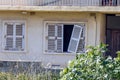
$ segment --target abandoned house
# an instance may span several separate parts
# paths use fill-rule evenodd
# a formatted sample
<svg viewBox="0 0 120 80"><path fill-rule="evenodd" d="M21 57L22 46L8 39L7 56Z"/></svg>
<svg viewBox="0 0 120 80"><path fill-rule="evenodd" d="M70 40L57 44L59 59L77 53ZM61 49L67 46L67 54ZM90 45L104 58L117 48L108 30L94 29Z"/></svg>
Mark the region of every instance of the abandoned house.
<svg viewBox="0 0 120 80"><path fill-rule="evenodd" d="M52 65L50 66L64 67L67 65L68 61L74 59L76 55L76 53L81 53L85 52L86 46L90 45L94 46L99 44L102 42L109 44L109 45L108 49L112 51L107 53L107 55L109 55L116 56L115 52L120 49L120 21L119 23L120 17L120 0L0 0L0 54L0 59L1 63L0 65L1 67L3 61L7 63L12 62L40 62L44 64L45 67L48 64Z"/></svg>

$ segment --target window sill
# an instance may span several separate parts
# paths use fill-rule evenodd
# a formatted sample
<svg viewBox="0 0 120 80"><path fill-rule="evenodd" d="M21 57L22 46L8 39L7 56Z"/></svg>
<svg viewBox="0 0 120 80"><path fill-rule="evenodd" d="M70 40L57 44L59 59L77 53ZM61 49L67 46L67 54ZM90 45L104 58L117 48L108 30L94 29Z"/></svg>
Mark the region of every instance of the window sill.
<svg viewBox="0 0 120 80"><path fill-rule="evenodd" d="M64 53L56 53L52 52L54 53L50 52L51 53L47 52L44 52L45 55L65 55L76 56L76 54L81 54L79 53L66 53L68 52Z"/></svg>
<svg viewBox="0 0 120 80"><path fill-rule="evenodd" d="M27 53L27 51L8 51L4 50L1 52L6 53Z"/></svg>

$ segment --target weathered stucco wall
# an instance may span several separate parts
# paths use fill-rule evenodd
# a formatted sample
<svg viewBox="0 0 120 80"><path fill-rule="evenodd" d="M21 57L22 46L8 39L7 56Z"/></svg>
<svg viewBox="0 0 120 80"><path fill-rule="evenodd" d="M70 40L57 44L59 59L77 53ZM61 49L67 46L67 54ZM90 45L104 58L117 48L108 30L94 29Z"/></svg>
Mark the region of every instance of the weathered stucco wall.
<svg viewBox="0 0 120 80"><path fill-rule="evenodd" d="M96 20L97 22L97 31L96 29L97 33L97 39L96 43L97 45L101 43L102 42L103 43L107 43L105 42L106 36L106 16L103 14L97 14Z"/></svg>
<svg viewBox="0 0 120 80"><path fill-rule="evenodd" d="M75 54L64 54L66 53L58 54L44 54L43 48L44 42L44 23L46 21L59 21L76 22L85 22L86 24L86 45L96 45L96 43L100 43L100 40L102 40L102 36L105 34L102 34L103 30L101 33L102 28L101 28L104 24L104 16L102 14L98 14L96 15L97 19L97 28L96 26L96 22L94 16L90 16L90 14L88 13L79 13L75 12L71 13L67 12L35 12L37 13L33 15L27 14L21 14L21 12L0 12L0 45L3 45L2 44L2 39L3 25L3 21L6 20L26 20L27 24L26 32L26 36L27 42L26 41L27 51L24 53L12 53L6 52L8 53L2 52L2 47L0 46L0 61L41 61L46 64L45 65L49 63L53 64L62 65L62 66L66 65L68 61L74 58L75 58Z"/></svg>

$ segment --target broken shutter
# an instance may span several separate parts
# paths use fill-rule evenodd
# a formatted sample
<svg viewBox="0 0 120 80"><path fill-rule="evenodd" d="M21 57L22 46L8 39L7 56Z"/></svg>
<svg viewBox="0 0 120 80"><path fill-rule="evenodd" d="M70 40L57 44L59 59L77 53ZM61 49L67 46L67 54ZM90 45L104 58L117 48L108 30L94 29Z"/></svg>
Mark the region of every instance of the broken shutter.
<svg viewBox="0 0 120 80"><path fill-rule="evenodd" d="M63 38L62 35L63 37L63 26L60 24L48 24L48 52L62 52L63 50L63 46L62 48L63 42L63 40L62 42Z"/></svg>
<svg viewBox="0 0 120 80"><path fill-rule="evenodd" d="M5 39L5 50L7 50L10 51L8 50L13 51L23 51L24 47L24 25L23 24L15 23L7 23L5 24L6 26L6 33L4 37Z"/></svg>
<svg viewBox="0 0 120 80"><path fill-rule="evenodd" d="M72 34L68 48L68 52L76 53L77 51L77 50L79 43L82 31L82 27L78 25L74 25L73 31Z"/></svg>

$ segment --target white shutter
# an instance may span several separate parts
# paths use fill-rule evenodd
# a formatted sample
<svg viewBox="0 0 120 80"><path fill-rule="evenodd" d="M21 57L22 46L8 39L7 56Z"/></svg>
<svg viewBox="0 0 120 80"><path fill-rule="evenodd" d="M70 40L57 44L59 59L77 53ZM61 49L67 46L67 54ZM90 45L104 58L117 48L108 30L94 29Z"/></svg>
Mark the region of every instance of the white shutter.
<svg viewBox="0 0 120 80"><path fill-rule="evenodd" d="M54 24L49 24L48 27L48 37L47 35L48 43L48 52L54 52L56 48L54 47L56 47L55 44L56 46L55 41L56 36L55 35L55 31L56 29Z"/></svg>
<svg viewBox="0 0 120 80"><path fill-rule="evenodd" d="M74 25L73 31L72 34L68 48L68 52L76 53L77 51L78 46L80 39L82 31L82 27L78 25Z"/></svg>
<svg viewBox="0 0 120 80"><path fill-rule="evenodd" d="M6 24L7 28L7 36L13 36L13 24L12 23L10 24Z"/></svg>
<svg viewBox="0 0 120 80"><path fill-rule="evenodd" d="M63 50L63 25L61 24L48 24L48 37L47 35L48 43L48 52L62 52Z"/></svg>
<svg viewBox="0 0 120 80"><path fill-rule="evenodd" d="M16 24L16 35L18 36L22 36L23 30L23 25L21 24Z"/></svg>
<svg viewBox="0 0 120 80"><path fill-rule="evenodd" d="M14 26L12 23L7 24L6 22L5 25L6 32L4 36L5 40L5 48L3 49L7 50L11 50L13 47L13 38Z"/></svg>
<svg viewBox="0 0 120 80"><path fill-rule="evenodd" d="M21 51L25 50L24 49L24 24L16 24L16 35L15 46L16 50Z"/></svg>
<svg viewBox="0 0 120 80"><path fill-rule="evenodd" d="M63 25L62 24L58 24L57 26L56 24L57 30L57 52L63 52Z"/></svg>

